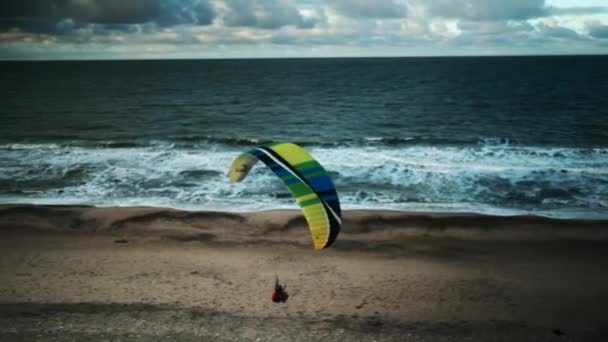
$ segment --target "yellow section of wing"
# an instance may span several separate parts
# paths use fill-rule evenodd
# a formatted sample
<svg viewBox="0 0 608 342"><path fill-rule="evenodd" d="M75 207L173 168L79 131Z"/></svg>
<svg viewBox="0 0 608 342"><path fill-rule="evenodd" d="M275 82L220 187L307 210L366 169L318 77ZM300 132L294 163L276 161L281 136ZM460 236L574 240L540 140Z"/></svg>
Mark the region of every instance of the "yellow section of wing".
<svg viewBox="0 0 608 342"><path fill-rule="evenodd" d="M329 231L329 221L325 210L322 204L319 203L301 208L308 223L312 238L315 250L321 250L326 245L328 237Z"/></svg>
<svg viewBox="0 0 608 342"><path fill-rule="evenodd" d="M313 160L314 160L310 154L301 147L291 143L283 143L281 144L277 144L270 147L273 151L278 153L282 158L292 165L296 165Z"/></svg>
<svg viewBox="0 0 608 342"><path fill-rule="evenodd" d="M234 160L232 164L230 169L229 174L230 181L235 182L239 182L244 179L251 169L258 161L258 159L252 155L247 153L243 153Z"/></svg>

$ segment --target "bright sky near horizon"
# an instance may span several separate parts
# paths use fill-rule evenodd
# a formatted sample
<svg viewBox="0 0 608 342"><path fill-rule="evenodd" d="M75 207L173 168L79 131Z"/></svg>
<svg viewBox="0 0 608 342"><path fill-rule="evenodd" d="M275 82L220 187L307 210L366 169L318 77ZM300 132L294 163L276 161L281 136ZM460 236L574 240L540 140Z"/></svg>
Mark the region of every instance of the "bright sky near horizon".
<svg viewBox="0 0 608 342"><path fill-rule="evenodd" d="M608 54L608 2L604 0L363 0L53 0L1 0L0 5L0 60L47 59L186 58L322 57L341 56L433 56L480 55Z"/></svg>

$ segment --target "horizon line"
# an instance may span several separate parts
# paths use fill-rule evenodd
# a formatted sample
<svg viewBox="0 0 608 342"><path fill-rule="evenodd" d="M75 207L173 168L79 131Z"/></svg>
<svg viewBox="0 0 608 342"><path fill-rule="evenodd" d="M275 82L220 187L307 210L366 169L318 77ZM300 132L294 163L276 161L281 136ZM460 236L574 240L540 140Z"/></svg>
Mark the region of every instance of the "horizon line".
<svg viewBox="0 0 608 342"><path fill-rule="evenodd" d="M473 54L469 55L464 54L446 55L397 55L393 56L387 55L354 56L310 56L298 57L294 56L258 57L158 57L108 58L70 58L28 59L6 59L0 58L0 62L86 62L109 61L150 61L187 60L191 61L196 60L278 60L333 59L404 59L435 58L495 58L518 57L608 57L608 53L574 53L570 54L558 53L554 54L550 53L544 54L497 54L493 55L487 54L477 55Z"/></svg>

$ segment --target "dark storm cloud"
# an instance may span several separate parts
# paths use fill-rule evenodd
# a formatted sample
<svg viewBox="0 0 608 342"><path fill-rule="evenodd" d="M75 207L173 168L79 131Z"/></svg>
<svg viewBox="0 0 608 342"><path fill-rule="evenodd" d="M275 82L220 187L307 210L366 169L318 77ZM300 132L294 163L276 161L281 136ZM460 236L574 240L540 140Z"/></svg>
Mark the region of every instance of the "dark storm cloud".
<svg viewBox="0 0 608 342"><path fill-rule="evenodd" d="M587 25L587 28L590 36L591 36L598 39L608 39L608 25L606 25L599 23L594 23Z"/></svg>
<svg viewBox="0 0 608 342"><path fill-rule="evenodd" d="M33 33L64 34L70 33L66 26L60 26L67 20L72 21L72 28L80 28L89 24L100 24L104 26L97 26L98 32L104 29L129 31L131 24L154 23L160 26L171 26L181 24L208 25L212 22L214 16L213 9L208 0L81 0L1 0L0 5L0 30L18 29Z"/></svg>
<svg viewBox="0 0 608 342"><path fill-rule="evenodd" d="M541 23L537 26L537 28L543 36L548 37L556 38L574 40L582 38L576 31L560 26L552 26Z"/></svg>
<svg viewBox="0 0 608 342"><path fill-rule="evenodd" d="M160 12L155 19L156 23L163 26L171 26L181 24L208 25L212 23L215 15L213 8L208 0L160 0L159 4L160 8Z"/></svg>
<svg viewBox="0 0 608 342"><path fill-rule="evenodd" d="M446 0L431 0L428 5L432 15L438 17L464 19L472 21L489 21L512 20L523 20L532 18L545 16L547 14L544 0L466 0L462 1Z"/></svg>
<svg viewBox="0 0 608 342"><path fill-rule="evenodd" d="M378 0L374 1L362 0L326 0L325 2L336 11L342 15L353 18L396 18L405 17L407 13L407 9L404 5L395 3L393 0Z"/></svg>
<svg viewBox="0 0 608 342"><path fill-rule="evenodd" d="M216 1L219 13L215 9L210 0L52 0L48 1L38 0L0 0L0 31L14 28L34 33L60 34L57 26L62 20L69 19L75 23L74 28L86 24L103 24L95 28L102 33L104 27L111 31L129 31L132 24L152 23L161 27L169 27L183 24L190 25L210 25L215 18L221 18L225 26L241 26L274 29L290 25L302 28L310 28L317 24L315 20L301 16L294 2L290 0L226 0Z"/></svg>
<svg viewBox="0 0 608 342"><path fill-rule="evenodd" d="M49 16L54 14L57 10L56 6L54 1L30 0L8 0L0 2L0 17L5 17L9 18L14 17L26 17Z"/></svg>
<svg viewBox="0 0 608 342"><path fill-rule="evenodd" d="M302 28L310 28L315 25L315 21L310 19L306 19L302 17L296 7L294 2L283 0L224 0L220 15L225 25L230 26L240 26L255 27L267 29L274 29L291 25Z"/></svg>
<svg viewBox="0 0 608 342"><path fill-rule="evenodd" d="M19 29L27 32L39 34L61 34L61 30L59 30L58 25L61 20L60 18L38 18L34 17L14 18L8 18L0 17L0 32L7 31L13 29Z"/></svg>
<svg viewBox="0 0 608 342"><path fill-rule="evenodd" d="M139 23L147 21L153 18L159 14L159 3L155 0L138 0L134 1L116 0L106 0L64 1L64 16L66 17L85 22L105 23L116 24L124 24Z"/></svg>
<svg viewBox="0 0 608 342"><path fill-rule="evenodd" d="M128 1L122 0L3 0L0 4L0 16L12 18L71 18L75 20L87 22L110 23L137 23L149 20L159 13L159 0L132 0Z"/></svg>

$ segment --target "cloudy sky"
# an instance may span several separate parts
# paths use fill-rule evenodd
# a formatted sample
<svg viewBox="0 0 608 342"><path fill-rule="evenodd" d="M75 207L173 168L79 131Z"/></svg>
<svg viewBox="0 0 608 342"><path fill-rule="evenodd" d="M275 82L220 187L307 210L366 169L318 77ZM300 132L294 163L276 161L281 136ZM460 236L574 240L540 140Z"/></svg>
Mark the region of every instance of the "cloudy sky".
<svg viewBox="0 0 608 342"><path fill-rule="evenodd" d="M276 57L478 55L544 54L608 54L608 1L604 0L287 0L0 0L0 59L96 59L119 58L227 58Z"/></svg>

